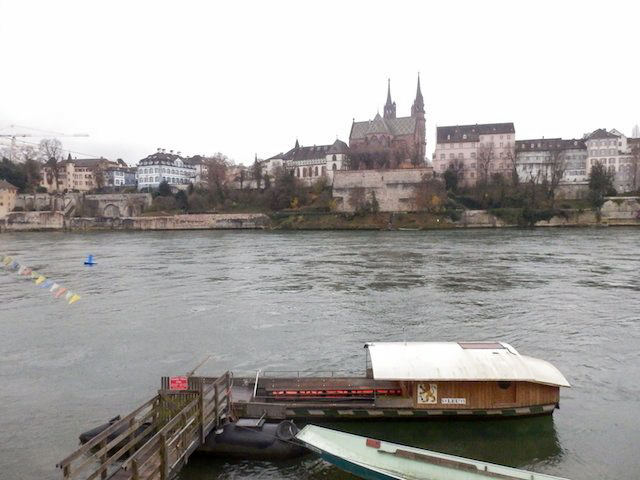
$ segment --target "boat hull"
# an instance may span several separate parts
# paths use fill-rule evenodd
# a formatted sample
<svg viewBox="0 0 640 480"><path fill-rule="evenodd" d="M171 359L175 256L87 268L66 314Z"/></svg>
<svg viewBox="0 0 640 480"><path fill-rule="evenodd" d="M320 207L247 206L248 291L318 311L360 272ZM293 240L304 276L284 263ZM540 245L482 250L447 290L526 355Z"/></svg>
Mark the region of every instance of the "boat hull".
<svg viewBox="0 0 640 480"><path fill-rule="evenodd" d="M458 418L471 419L488 419L522 417L540 415L550 415L557 408L556 404L537 405L525 407L486 409L416 409L408 408L400 409L380 408L373 406L355 406L347 404L316 404L304 405L298 404L247 402L249 403L233 403L234 411L240 416L248 418L258 418L263 417L272 420L280 420L284 419L310 421L343 421L356 420L360 421L364 419L372 421L381 420L430 420Z"/></svg>

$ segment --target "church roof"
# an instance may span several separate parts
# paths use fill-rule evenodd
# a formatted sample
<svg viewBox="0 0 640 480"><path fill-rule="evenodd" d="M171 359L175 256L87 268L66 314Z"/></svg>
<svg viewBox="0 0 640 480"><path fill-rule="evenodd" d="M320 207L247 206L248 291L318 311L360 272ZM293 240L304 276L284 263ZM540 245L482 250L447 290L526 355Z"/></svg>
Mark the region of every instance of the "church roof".
<svg viewBox="0 0 640 480"><path fill-rule="evenodd" d="M383 133L387 134L391 133L384 119L377 113L373 121L369 125L367 130L367 134Z"/></svg>
<svg viewBox="0 0 640 480"><path fill-rule="evenodd" d="M442 143L463 142L468 141L470 142L479 141L479 135L502 134L515 134L515 128L512 122L506 123L481 124L469 125L462 125L437 127L437 143Z"/></svg>
<svg viewBox="0 0 640 480"><path fill-rule="evenodd" d="M349 152L349 150L348 145L344 142L338 139L336 139L336 140L331 146L328 151L329 154L345 154Z"/></svg>
<svg viewBox="0 0 640 480"><path fill-rule="evenodd" d="M354 122L352 126L350 140L365 138L368 134L379 133L384 133L391 134L395 136L413 134L416 128L416 118L412 117L404 117L389 119L384 119L378 114L373 120L358 122Z"/></svg>

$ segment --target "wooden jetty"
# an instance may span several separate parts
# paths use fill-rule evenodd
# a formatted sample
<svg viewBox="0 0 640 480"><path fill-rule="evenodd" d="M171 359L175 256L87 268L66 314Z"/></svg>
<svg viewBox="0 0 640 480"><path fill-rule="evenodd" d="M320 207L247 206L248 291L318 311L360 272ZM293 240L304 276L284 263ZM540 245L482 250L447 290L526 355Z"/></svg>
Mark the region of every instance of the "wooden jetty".
<svg viewBox="0 0 640 480"><path fill-rule="evenodd" d="M162 385L155 396L90 440L57 464L64 480L80 479L85 480L101 479L122 480L167 480L177 473L188 460L191 454L203 443L210 432L230 420L232 375L229 371L217 378L191 376L182 377L186 383L181 390L172 389L169 377L162 377Z"/></svg>

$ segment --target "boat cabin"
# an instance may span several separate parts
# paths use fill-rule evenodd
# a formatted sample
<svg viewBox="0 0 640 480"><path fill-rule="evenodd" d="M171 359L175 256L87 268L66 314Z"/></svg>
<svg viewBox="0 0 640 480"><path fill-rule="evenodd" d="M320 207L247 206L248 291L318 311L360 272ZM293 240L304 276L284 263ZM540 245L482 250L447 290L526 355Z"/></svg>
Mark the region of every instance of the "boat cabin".
<svg viewBox="0 0 640 480"><path fill-rule="evenodd" d="M559 406L559 387L570 387L569 383L559 370L546 361L521 355L510 344L498 342L376 342L364 344L367 354L365 375L361 376L303 376L297 375L271 376L258 373L254 379L237 379L232 394L234 407L241 416L275 418L357 418L368 417L387 418L453 415L492 416L532 415L550 413Z"/></svg>

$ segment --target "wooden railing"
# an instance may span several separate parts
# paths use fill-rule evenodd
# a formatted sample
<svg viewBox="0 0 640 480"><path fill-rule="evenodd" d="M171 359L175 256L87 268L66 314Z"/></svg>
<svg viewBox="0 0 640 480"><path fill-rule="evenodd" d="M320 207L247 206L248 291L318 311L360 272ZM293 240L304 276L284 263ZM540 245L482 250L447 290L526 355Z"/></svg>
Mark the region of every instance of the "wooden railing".
<svg viewBox="0 0 640 480"><path fill-rule="evenodd" d="M58 464L65 480L80 479L88 480L109 478L142 480L153 479L167 480L182 467L189 457L205 440L208 434L227 420L231 409L231 397L232 375L228 372L217 379L202 377L190 377L188 390L175 392L162 387L156 396L100 433ZM168 387L168 383L163 379L163 387Z"/></svg>

